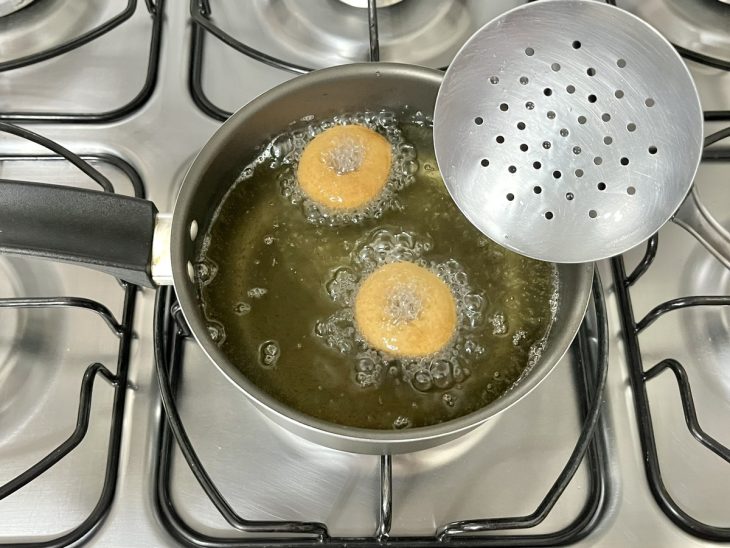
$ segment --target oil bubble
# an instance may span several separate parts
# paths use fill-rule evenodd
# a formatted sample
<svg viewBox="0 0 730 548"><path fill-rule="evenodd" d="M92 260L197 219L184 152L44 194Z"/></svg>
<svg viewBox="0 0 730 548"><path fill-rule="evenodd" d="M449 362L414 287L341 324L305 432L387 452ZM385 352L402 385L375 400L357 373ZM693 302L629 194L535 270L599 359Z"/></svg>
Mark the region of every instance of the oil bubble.
<svg viewBox="0 0 730 548"><path fill-rule="evenodd" d="M422 370L417 372L414 376L412 383L413 387L417 390L423 392L428 392L432 388L433 382L430 372L425 370Z"/></svg>
<svg viewBox="0 0 730 548"><path fill-rule="evenodd" d="M425 252L433 247L430 238L421 236L411 232L391 230L383 227L372 232L357 243L355 253L351 254L351 258L356 270L366 273L370 273L378 267L390 262L405 261L415 262Z"/></svg>
<svg viewBox="0 0 730 548"><path fill-rule="evenodd" d="M357 384L363 388L379 386L383 379L383 372L384 368L375 351L367 350L362 353L358 354L355 361L356 365L356 373L355 377Z"/></svg>
<svg viewBox="0 0 730 548"><path fill-rule="evenodd" d="M449 361L445 360L436 360L431 364L430 372L434 385L441 389L448 388L453 384L453 378L451 372L451 365Z"/></svg>
<svg viewBox="0 0 730 548"><path fill-rule="evenodd" d="M354 326L354 314L351 307L341 309L330 315L327 319L318 321L315 325L314 333L318 337L330 348L342 354L349 354L357 348L358 340L356 340L356 330Z"/></svg>
<svg viewBox="0 0 730 548"><path fill-rule="evenodd" d="M410 425L410 421L407 417L403 416L399 416L394 420L393 424L393 428L396 429L400 430L406 428Z"/></svg>
<svg viewBox="0 0 730 548"><path fill-rule="evenodd" d="M208 259L195 263L194 267L196 279L201 286L206 286L214 279L218 272L218 264L209 259Z"/></svg>
<svg viewBox="0 0 730 548"><path fill-rule="evenodd" d="M484 350L481 346L471 339L467 339L464 343L463 348L464 353L468 356L475 355L479 355L483 354Z"/></svg>
<svg viewBox="0 0 730 548"><path fill-rule="evenodd" d="M240 316L243 316L247 314L251 311L251 305L248 303L242 301L242 302L237 303L234 307L234 313Z"/></svg>
<svg viewBox="0 0 730 548"><path fill-rule="evenodd" d="M454 407L455 403L456 403L456 399L452 394L446 393L442 395L442 401L449 407Z"/></svg>
<svg viewBox="0 0 730 548"><path fill-rule="evenodd" d="M394 113L389 111L381 111L377 116L377 121L384 127L394 127L396 124L396 117Z"/></svg>
<svg viewBox="0 0 730 548"><path fill-rule="evenodd" d="M416 149L413 145L409 143L403 142L398 147L398 152L407 160L412 160L416 159L417 155Z"/></svg>
<svg viewBox="0 0 730 548"><path fill-rule="evenodd" d="M537 363L540 359L543 351L545 347L545 340L543 339L538 341L531 346L528 355L528 363L525 371L531 370Z"/></svg>
<svg viewBox="0 0 730 548"><path fill-rule="evenodd" d="M492 330L493 334L498 335L502 335L506 334L508 330L506 321L503 313L496 313L490 318L490 322L492 325Z"/></svg>
<svg viewBox="0 0 730 548"><path fill-rule="evenodd" d="M327 293L334 302L341 304L345 304L349 303L353 300L358 286L359 278L356 273L352 268L342 267L335 270L330 280L325 285Z"/></svg>
<svg viewBox="0 0 730 548"><path fill-rule="evenodd" d="M461 367L457 365L453 369L453 376L456 383L461 383L467 379L471 374L471 370L465 367Z"/></svg>
<svg viewBox="0 0 730 548"><path fill-rule="evenodd" d="M223 344L226 336L224 327L221 323L213 320L207 320L207 327L208 333L212 341L219 346Z"/></svg>
<svg viewBox="0 0 730 548"><path fill-rule="evenodd" d="M432 127L433 124L431 116L419 110L412 116L410 122L419 127Z"/></svg>
<svg viewBox="0 0 730 548"><path fill-rule="evenodd" d="M277 136L277 137L272 140L268 148L269 156L274 160L273 164L286 163L290 163L294 159L290 157L295 153L295 148L292 138L287 134Z"/></svg>
<svg viewBox="0 0 730 548"><path fill-rule="evenodd" d="M273 368L279 360L281 352L278 343L273 340L268 340L261 344L259 348L259 363L264 367L269 368Z"/></svg>
<svg viewBox="0 0 730 548"><path fill-rule="evenodd" d="M409 160L410 161L405 162L404 166L404 170L408 175L412 175L416 173L418 170L419 166L417 162Z"/></svg>
<svg viewBox="0 0 730 548"><path fill-rule="evenodd" d="M356 361L356 370L359 372L368 373L372 372L375 368L375 362L372 357L366 355L359 357Z"/></svg>
<svg viewBox="0 0 730 548"><path fill-rule="evenodd" d="M259 299L263 297L268 292L266 288L255 287L250 289L247 292L248 297L253 298Z"/></svg>

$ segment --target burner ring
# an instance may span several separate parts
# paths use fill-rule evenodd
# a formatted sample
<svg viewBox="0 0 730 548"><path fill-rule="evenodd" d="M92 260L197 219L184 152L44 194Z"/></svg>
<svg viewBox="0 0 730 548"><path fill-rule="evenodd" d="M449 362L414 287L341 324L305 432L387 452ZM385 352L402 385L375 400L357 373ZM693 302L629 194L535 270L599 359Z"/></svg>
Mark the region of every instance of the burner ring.
<svg viewBox="0 0 730 548"><path fill-rule="evenodd" d="M42 409L41 402L53 392L54 378L58 374L57 359L61 346L60 342L67 331L58 313L46 313L42 310L31 311L23 308L0 308L0 415L7 432L21 432L23 426ZM11 257L0 257L0 298L15 298L27 296L58 295L62 292L54 266L50 263ZM11 435L1 441L4 442L13 439Z"/></svg>
<svg viewBox="0 0 730 548"><path fill-rule="evenodd" d="M37 0L0 0L0 17L10 15L22 9L35 2Z"/></svg>

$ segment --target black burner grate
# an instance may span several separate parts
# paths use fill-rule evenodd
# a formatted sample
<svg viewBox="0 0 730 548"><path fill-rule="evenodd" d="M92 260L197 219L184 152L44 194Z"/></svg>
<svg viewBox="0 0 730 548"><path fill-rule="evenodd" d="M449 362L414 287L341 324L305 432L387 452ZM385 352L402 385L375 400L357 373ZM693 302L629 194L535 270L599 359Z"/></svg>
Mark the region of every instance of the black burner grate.
<svg viewBox="0 0 730 548"><path fill-rule="evenodd" d="M627 274L623 257L615 257L611 262L616 285L630 378L646 475L652 493L662 511L676 524L687 532L698 537L715 541L730 541L730 527L720 527L704 523L685 512L670 495L663 480L655 438L651 411L646 384L665 371L672 371L676 380L687 427L695 439L706 448L730 463L730 450L702 430L697 417L688 376L682 364L673 358L664 359L645 372L639 340L640 333L665 313L684 308L700 306L730 306L730 296L691 296L675 299L659 304L637 322L634 315L630 289L651 267L658 249L658 235L654 235L648 242L644 256L632 273ZM730 161L730 149L710 149L703 156L704 161ZM706 147L730 135L730 127L706 137ZM723 119L730 118L730 112L725 111Z"/></svg>
<svg viewBox="0 0 730 548"><path fill-rule="evenodd" d="M98 123L114 121L129 115L147 102L156 87L160 55L162 28L164 17L164 0L145 0L145 6L152 19L152 25L146 78L142 87L135 97L126 104L109 111L92 113L44 112L24 112L0 111L0 120L16 123L35 123L42 122L65 123ZM27 56L0 63L0 73L17 69L45 61L81 47L118 27L131 18L137 8L138 0L127 0L127 6L119 13L98 26L68 41Z"/></svg>
<svg viewBox="0 0 730 548"><path fill-rule="evenodd" d="M597 277L594 286L594 333L598 340L598 348L591 351L589 324L585 322L572 348L580 389L578 395L584 422L578 441L566 465L537 509L528 516L496 518L462 521L446 524L429 537L394 537L389 535L392 521L392 456L386 455L380 457L380 502L378 528L372 538L336 538L329 535L326 524L311 522L253 522L240 517L223 497L202 465L187 435L175 403L175 394L182 367L182 340L191 335L179 310L173 289L164 289L158 293L155 322L155 342L156 364L165 414L161 419L160 449L156 472L157 481L156 504L159 515L168 530L179 542L191 546L250 546L264 544L312 546L320 543L358 545L386 544L410 546L432 546L448 541L466 545L559 545L574 541L589 533L605 513L608 488L606 445L603 428L599 429L602 394L607 372L607 333L604 300L600 282ZM199 483L220 513L235 530L266 535L244 539L232 537L214 537L194 530L181 518L174 505L170 491L171 450L173 436ZM211 9L208 0L192 0L190 5L193 27L189 85L194 101L206 114L223 121L231 114L213 104L202 90L203 48L204 34L208 32L240 52L271 66L298 73L309 72L310 68L291 64L253 49L225 33L210 20ZM587 455L590 475L590 491L585 505L570 525L555 533L531 535L525 531L545 520ZM379 60L377 17L374 2L370 1L368 11L371 61ZM489 532L509 530L521 532L517 534L494 534ZM310 537L292 537L296 533L310 533Z"/></svg>
<svg viewBox="0 0 730 548"><path fill-rule="evenodd" d="M192 25L192 33L189 72L189 88L194 102L204 113L216 120L225 121L232 113L214 104L206 94L203 88L203 55L205 36L208 33L238 52L272 67L298 74L304 74L315 69L291 63L280 58L269 55L242 42L223 30L212 21L212 10L210 0L190 0L190 10ZM377 12L375 0L368 0L368 28L370 48L370 61L380 61L378 34ZM677 45L673 44L675 48L684 58L707 66L724 70L730 70L730 62L697 53ZM730 111L707 111L704 113L706 121L730 121ZM616 5L616 0L605 0L609 4ZM446 70L446 66L440 70Z"/></svg>
<svg viewBox="0 0 730 548"><path fill-rule="evenodd" d="M392 519L392 456L380 456L380 506L378 527L373 537L330 537L326 524L313 522L270 521L264 522L247 520L238 515L223 497L201 463L188 437L176 406L175 396L182 369L182 343L190 334L171 288L160 289L157 296L154 332L156 364L164 411L160 424L161 432L158 458L156 464L156 508L162 522L175 539L188 546L253 546L262 545L310 546L322 544L361 546L377 544L408 546L436 546L446 542L467 546L500 545L521 546L564 545L584 537L599 523L607 508L608 493L610 489L604 425L600 414L607 371L607 326L604 299L600 281L596 275L593 288L593 306L572 347L577 378L579 410L584 422L577 443L565 466L536 510L528 516L491 518L453 522L440 527L432 536L396 537L389 535ZM176 509L170 491L171 453L173 437L197 480L214 505L234 530L257 534L244 539L231 536L213 536L197 531L185 522ZM545 534L528 534L529 529L542 522L557 502L583 461L587 457L590 485L586 503L571 523L561 530ZM509 534L493 532L515 531Z"/></svg>
<svg viewBox="0 0 730 548"><path fill-rule="evenodd" d="M113 387L114 395L111 414L104 482L97 503L85 520L70 531L43 541L28 540L0 544L0 546L57 547L69 546L89 537L99 526L108 513L113 501L117 483L126 395L128 387L128 372L130 356L130 345L133 338L132 326L137 292L136 286L120 281L120 289L124 294L121 321L102 303L81 297L70 296L6 298L0 299L0 319L5 308L40 308L49 309L69 307L87 310L99 316L106 326L119 339L115 372L100 362L91 363L86 369L81 380L76 426L68 438L48 454L23 472L0 487L0 500L11 495L43 474L76 448L84 439L89 423L95 380L100 377ZM69 161L80 167L105 191L113 192L112 183L87 162L96 161L112 165L122 171L128 178L134 189L135 197L145 197L144 185L139 175L132 166L120 158L107 154L99 154L78 156L43 137L23 129L0 121L0 131L6 131L23 137L53 150L58 155L0 155L0 162L8 162L34 160L55 161Z"/></svg>

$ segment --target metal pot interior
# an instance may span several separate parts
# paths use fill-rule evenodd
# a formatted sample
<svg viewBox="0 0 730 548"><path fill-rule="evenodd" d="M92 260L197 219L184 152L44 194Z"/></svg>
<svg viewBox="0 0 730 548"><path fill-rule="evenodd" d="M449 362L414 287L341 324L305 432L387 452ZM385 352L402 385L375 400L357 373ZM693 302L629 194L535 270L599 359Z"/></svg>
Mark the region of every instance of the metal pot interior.
<svg viewBox="0 0 730 548"><path fill-rule="evenodd" d="M441 72L411 65L370 63L347 65L318 71L292 79L257 98L230 117L201 151L188 172L175 205L171 242L171 251L175 286L185 317L203 349L220 370L262 409L270 418L301 435L321 444L352 451L374 453L411 451L439 444L473 428L513 404L538 384L564 354L578 329L587 306L593 269L592 265L559 265L561 299L557 315L541 360L514 388L500 398L476 412L433 426L391 431L344 427L316 419L280 403L253 384L232 364L208 335L199 297L191 276L192 266L213 214L229 187L247 164L260 154L264 145L294 122L306 117L325 118L344 112L383 107L397 111L407 110L432 115L442 76ZM191 238L191 227L197 225L197 238Z"/></svg>

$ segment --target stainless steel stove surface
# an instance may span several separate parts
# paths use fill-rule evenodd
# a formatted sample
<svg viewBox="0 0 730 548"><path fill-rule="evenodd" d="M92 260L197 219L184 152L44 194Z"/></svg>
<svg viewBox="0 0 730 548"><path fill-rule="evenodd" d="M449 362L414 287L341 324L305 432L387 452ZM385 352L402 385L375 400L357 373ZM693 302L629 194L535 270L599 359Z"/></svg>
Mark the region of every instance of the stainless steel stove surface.
<svg viewBox="0 0 730 548"><path fill-rule="evenodd" d="M72 540L100 546L236 545L236 539L277 538L276 534L238 532L222 518L194 476L164 422L156 373L153 322L175 328L155 307L155 292L122 287L113 278L84 269L25 258L0 257L0 299L71 297L83 299L36 308L0 306L0 545L59 545ZM123 13L124 20L97 40L37 64L0 72L0 120L16 121L82 155L110 179L118 193L145 194L163 211L170 208L188 165L228 112L295 74L297 67L313 68L368 58L368 10L335 0L300 2L289 0L158 2L40 0L0 20L0 71L14 66L11 61L72 39ZM457 520L527 516L534 513L560 476L581 436L600 362L596 353L600 315L591 314L584 340L588 348L568 353L545 382L513 408L472 433L440 448L392 457L392 542L424 546L443 525ZM331 537L373 537L379 525L381 459L377 457L342 453L305 442L268 421L216 370L190 338L179 337L182 359L174 367L177 409L201 463L234 511L245 519L325 522ZM620 312L625 293L616 289L617 260L599 264L608 316L608 377L595 442L556 503L534 527L493 532L489 543L562 544L569 541L588 546L703 546L711 543L704 527L680 527L661 509L648 484L631 374L637 367L626 358L631 345ZM701 428L724 447L730 445L730 426L726 419L730 395L730 311L728 305L679 309L662 316L639 334L644 370L669 357L685 365ZM666 490L681 510L730 539L728 451L713 453L695 440L686 427L677 384L669 371L646 382L658 463ZM472 30L520 1L405 1L377 9L381 58L443 67ZM730 272L671 222L659 232L657 258L629 291L637 321L661 302L690 295L730 296ZM714 0L618 0L618 4L652 22L678 46L728 63L730 6ZM0 133L0 178L94 186L72 166L26 140ZM111 384L97 377L92 386L88 430L72 451L27 485L2 498L5 484L54 450L76 427L82 378L89 365L99 362L128 382ZM730 99L730 77L724 69L688 60L709 118L706 135L726 125ZM730 167L726 160L706 160L695 181L700 193L719 220L730 221ZM202 29L218 23L228 42L264 60L247 57ZM622 260L629 273L645 254L644 247L627 253ZM106 324L111 315L120 325Z"/></svg>

